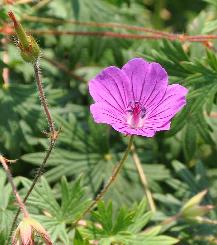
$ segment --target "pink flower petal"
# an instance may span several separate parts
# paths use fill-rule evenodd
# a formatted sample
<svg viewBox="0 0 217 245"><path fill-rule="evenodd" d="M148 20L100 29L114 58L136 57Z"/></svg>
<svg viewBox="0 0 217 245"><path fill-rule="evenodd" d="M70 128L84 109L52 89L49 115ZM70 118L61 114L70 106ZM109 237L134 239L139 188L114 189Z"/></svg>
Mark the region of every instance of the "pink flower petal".
<svg viewBox="0 0 217 245"><path fill-rule="evenodd" d="M176 84L172 85L169 85L165 94L161 101L156 105L152 105L149 109L149 113L148 113L146 122L144 126L151 126L156 129L156 131L164 130L168 130L170 127L170 123L169 123L172 117L185 106L186 102L186 101L185 97L188 91L186 88L180 85Z"/></svg>
<svg viewBox="0 0 217 245"><path fill-rule="evenodd" d="M109 67L105 69L98 75L92 80L89 83L89 90L91 95L95 101L96 102L100 102L105 103L109 106L114 108L112 109L119 111L119 113L123 113L127 107L129 103L130 95L130 91L129 80L127 77L119 68L115 67Z"/></svg>
<svg viewBox="0 0 217 245"><path fill-rule="evenodd" d="M151 128L134 129L133 129L129 128L125 131L129 134L132 135L138 135L148 137L153 137L155 134L156 133L155 130L154 130Z"/></svg>
<svg viewBox="0 0 217 245"><path fill-rule="evenodd" d="M120 132L121 133L128 135L136 135L148 137L153 137L155 135L155 131L151 128L137 129L130 128L128 125L124 124L119 124L115 123L114 125L114 123L110 125L115 129L115 130Z"/></svg>
<svg viewBox="0 0 217 245"><path fill-rule="evenodd" d="M21 240L23 245L29 245L32 239L31 240L32 236L32 230L31 226L27 223L23 222L20 227L20 234Z"/></svg>
<svg viewBox="0 0 217 245"><path fill-rule="evenodd" d="M124 114L120 114L118 110L116 110L111 106L110 106L105 103L95 103L90 106L90 110L96 123L97 123L116 124L121 127L124 125L125 125L124 120Z"/></svg>
<svg viewBox="0 0 217 245"><path fill-rule="evenodd" d="M149 63L144 60L140 58L131 59L127 64L123 66L122 70L125 72L129 79L131 84L131 89L133 93L133 100L141 103L144 107L148 107L151 104L157 104L162 98L165 92L166 88L168 84L168 76L165 70L157 63Z"/></svg>

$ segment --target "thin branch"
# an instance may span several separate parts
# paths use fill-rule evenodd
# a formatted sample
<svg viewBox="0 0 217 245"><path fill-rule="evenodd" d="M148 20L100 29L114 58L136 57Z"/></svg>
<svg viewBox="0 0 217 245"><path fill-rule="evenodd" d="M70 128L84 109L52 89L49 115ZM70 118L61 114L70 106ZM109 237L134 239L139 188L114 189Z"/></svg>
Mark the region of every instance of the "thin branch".
<svg viewBox="0 0 217 245"><path fill-rule="evenodd" d="M136 150L134 143L132 146L132 157L140 178L140 180L144 188L145 194L147 198L149 206L151 211L156 212L156 207L150 190L148 185L148 181L146 176L143 170L142 165L139 158L137 153Z"/></svg>
<svg viewBox="0 0 217 245"><path fill-rule="evenodd" d="M35 177L26 195L25 196L23 201L24 203L25 204L29 196L37 183L39 178L40 178L44 171L45 166L50 155L52 151L55 144L55 141L51 143L47 152L46 153L45 158L44 158L42 163L39 169L38 168L38 172ZM11 225L10 236L9 236L10 238L12 234L14 229L19 215L21 210L21 208L20 207L17 211L17 212L13 220L12 227Z"/></svg>
<svg viewBox="0 0 217 245"><path fill-rule="evenodd" d="M171 36L167 36L158 34L152 34L146 35L127 33L122 33L107 31L69 31L65 30L61 31L60 30L40 29L37 29L33 30L28 31L33 34L40 35L52 35L59 36L63 35L82 36L105 37L107 37L121 39L130 39L141 40L145 39L152 40L158 40L163 39L171 41L190 42L198 42L205 43L212 40L217 40L217 35L198 35L200 36L195 35L195 36L179 34L175 34ZM7 32L6 35L8 35Z"/></svg>
<svg viewBox="0 0 217 245"><path fill-rule="evenodd" d="M39 95L41 102L42 106L43 106L46 117L49 125L50 131L48 134L50 138L50 143L48 151L47 151L42 163L32 183L25 197L24 198L24 203L26 202L28 198L44 171L45 166L50 155L53 149L57 139L60 131L56 131L55 129L54 122L51 117L46 99L43 88L42 84L42 80L38 61L34 64L34 68L36 80L38 87ZM13 231L17 220L20 213L20 209L19 208L14 218L10 232L10 236L11 235Z"/></svg>
<svg viewBox="0 0 217 245"><path fill-rule="evenodd" d="M90 36L105 37L109 37L121 39L160 39L163 38L159 35L149 35L129 34L120 33L108 31L71 31L63 30L65 31L55 30L49 30L51 29L43 30L38 29L36 30L31 30L28 32L38 35L57 35L55 36L63 35L82 36Z"/></svg>
<svg viewBox="0 0 217 245"><path fill-rule="evenodd" d="M64 19L47 18L43 17L32 16L26 15L21 16L24 20L28 20L32 22L38 22L50 24L63 24L68 23L81 26L93 27L104 28L115 28L129 30L134 31L138 31L146 33L151 33L153 38L154 39L159 38L158 37L167 39L172 41L175 40L183 41L202 42L209 40L217 39L217 35L197 35L193 36L182 34L171 33L163 31L155 30L150 28L146 28L141 26L136 26L119 23L107 23L89 22L85 22L69 19L64 20ZM148 39L147 35L146 36Z"/></svg>
<svg viewBox="0 0 217 245"><path fill-rule="evenodd" d="M52 119L51 115L49 111L48 105L43 88L41 74L39 64L39 62L38 59L34 65L34 68L35 76L38 88L39 93L39 97L45 113L49 126L51 134L51 138L52 140L52 135L54 136L56 131L55 129L54 122Z"/></svg>
<svg viewBox="0 0 217 245"><path fill-rule="evenodd" d="M26 15L22 15L22 19L34 22L38 22L50 24L63 24L68 23L81 26L93 27L104 28L110 28L114 29L115 28L142 32L145 34L125 33L121 33L110 31L69 31L65 30L61 31L57 30L32 30L29 32L41 35L62 35L85 36L89 36L108 37L124 39L149 39L153 40L158 39L164 39L172 41L176 40L182 42L202 42L206 46L210 47L210 43L206 42L217 39L217 35L193 35L173 33L147 28L140 26L136 26L119 23L107 23L89 22L85 22L69 19L65 19L49 18L33 16ZM41 7L41 4L46 4L51 0L45 0L37 4L33 8Z"/></svg>
<svg viewBox="0 0 217 245"><path fill-rule="evenodd" d="M149 34L122 33L111 31L70 31L66 30L60 31L61 30L41 29L36 29L28 31L33 34L40 35L52 35L59 36L63 35L82 36L105 37L115 38L120 39L130 39L141 40L145 39L152 40L159 40L163 39L171 41L188 42L198 42L202 43L209 48L212 48L213 44L209 42L212 41L217 40L217 35L195 35L181 34L169 33L142 27L136 26L129 26L124 24L112 23L78 22L77 23L84 25L91 25L105 27L109 27L110 26L114 28L117 24L117 27L122 28L120 27L130 30L135 30L142 31ZM5 32L6 31L0 29L0 32L6 35L13 35L14 33L13 31L9 31ZM76 24L76 22L74 20L73 22Z"/></svg>
<svg viewBox="0 0 217 245"><path fill-rule="evenodd" d="M35 16L23 15L22 18L23 20L27 20L33 22L37 22L49 24L63 24L68 23L76 25L91 27L106 28L116 28L128 30L145 32L146 33L152 33L167 37L176 36L176 34L166 32L157 30L154 30L150 28L146 28L141 26L136 26L119 23L109 23L89 22L85 22L69 19L61 19L51 18L39 17Z"/></svg>
<svg viewBox="0 0 217 245"><path fill-rule="evenodd" d="M28 216L29 218L29 214L24 203L21 198L13 181L13 178L9 167L8 166L9 160L6 160L1 154L0 156L0 161L6 173L7 173L8 179L12 187L13 192L15 197L20 210L22 210L23 215L27 218Z"/></svg>
<svg viewBox="0 0 217 245"><path fill-rule="evenodd" d="M129 140L127 148L122 158L115 168L114 169L112 174L108 181L102 190L92 202L85 210L80 216L74 223L75 226L79 221L81 219L90 211L94 208L94 207L103 197L107 192L112 184L114 183L117 178L118 174L119 174L121 169L122 169L123 165L127 158L130 152L132 146L133 140L133 136L131 135Z"/></svg>

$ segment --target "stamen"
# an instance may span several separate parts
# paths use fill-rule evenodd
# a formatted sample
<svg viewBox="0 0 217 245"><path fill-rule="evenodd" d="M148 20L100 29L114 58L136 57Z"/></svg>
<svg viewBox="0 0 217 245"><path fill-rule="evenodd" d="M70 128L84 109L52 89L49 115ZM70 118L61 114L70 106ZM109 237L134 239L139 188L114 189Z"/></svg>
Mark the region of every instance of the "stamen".
<svg viewBox="0 0 217 245"><path fill-rule="evenodd" d="M146 114L146 110L147 109L143 108L141 110L141 118L144 118Z"/></svg>
<svg viewBox="0 0 217 245"><path fill-rule="evenodd" d="M141 102L136 101L134 102L129 102L128 107L126 111L127 113L127 118L126 118L128 125L132 128L139 128L143 127L144 123L144 119L146 115L146 109L139 103Z"/></svg>

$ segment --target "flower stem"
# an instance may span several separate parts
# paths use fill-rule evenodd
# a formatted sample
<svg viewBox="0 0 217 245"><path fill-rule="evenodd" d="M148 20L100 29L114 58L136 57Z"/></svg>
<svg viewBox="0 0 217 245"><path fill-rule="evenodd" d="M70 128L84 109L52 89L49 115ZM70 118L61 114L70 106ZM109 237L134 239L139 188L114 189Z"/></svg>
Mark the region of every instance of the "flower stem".
<svg viewBox="0 0 217 245"><path fill-rule="evenodd" d="M147 198L150 210L153 212L156 212L156 207L150 190L148 184L147 178L144 172L139 158L135 148L135 146L133 143L132 148L132 157L136 167L142 184L144 188L145 194Z"/></svg>
<svg viewBox="0 0 217 245"><path fill-rule="evenodd" d="M99 202L107 192L112 184L114 183L123 166L123 165L127 158L131 150L132 145L133 141L133 137L131 134L127 148L122 158L118 164L114 169L112 174L108 181L102 190L92 202L85 210L80 216L74 223L76 225L79 221L81 219Z"/></svg>
<svg viewBox="0 0 217 245"><path fill-rule="evenodd" d="M39 95L41 103L44 109L45 114L49 125L50 131L54 136L55 133L55 129L54 122L51 117L51 114L50 114L47 102L43 88L41 75L40 71L39 62L38 59L34 65L34 71L37 84L38 88ZM52 137L51 138L52 140Z"/></svg>
<svg viewBox="0 0 217 245"><path fill-rule="evenodd" d="M19 206L19 208L22 212L25 218L28 218L29 216L29 214L24 203L21 198L13 181L13 178L9 167L8 166L7 161L1 154L0 157L0 161L6 173L7 173L8 179L12 187L13 192L17 202Z"/></svg>
<svg viewBox="0 0 217 245"><path fill-rule="evenodd" d="M25 204L28 198L35 186L38 180L41 176L44 170L44 168L49 157L55 144L55 141L52 141L50 145L48 151L46 153L45 158L44 158L42 163L32 183L27 193L24 198L23 203ZM13 220L13 221L10 232L10 238L11 236L13 231L19 215L21 210L21 206L17 211L17 212Z"/></svg>
<svg viewBox="0 0 217 245"><path fill-rule="evenodd" d="M40 167L23 201L24 203L26 202L28 198L42 174L43 174L44 169L48 159L53 149L57 139L59 132L55 130L54 121L53 121L50 113L49 110L45 95L42 84L42 80L40 72L39 61L37 60L38 61L34 64L34 68L35 76L38 88L40 100L42 105L44 109L45 114L48 122L50 131L49 133L50 139L50 143L49 147L47 151ZM10 237L13 231L17 220L21 210L21 208L19 208L14 218L10 232Z"/></svg>

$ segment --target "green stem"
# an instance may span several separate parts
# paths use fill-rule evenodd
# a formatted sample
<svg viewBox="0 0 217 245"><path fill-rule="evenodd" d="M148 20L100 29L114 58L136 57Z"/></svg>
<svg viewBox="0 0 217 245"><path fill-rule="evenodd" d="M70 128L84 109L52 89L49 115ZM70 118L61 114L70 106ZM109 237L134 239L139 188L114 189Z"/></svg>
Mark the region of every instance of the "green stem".
<svg viewBox="0 0 217 245"><path fill-rule="evenodd" d="M98 194L94 201L89 205L81 215L74 223L76 225L79 221L81 219L99 202L107 192L112 184L114 183L123 166L123 165L127 158L131 150L132 145L133 141L133 137L131 134L130 139L127 148L122 158L118 164L114 169L112 174L107 183L104 187L102 191Z"/></svg>
<svg viewBox="0 0 217 245"><path fill-rule="evenodd" d="M147 198L150 210L155 213L156 212L156 208L152 194L149 188L148 181L144 171L143 170L141 162L136 151L136 149L134 145L132 147L132 157L138 172L142 185L143 185L145 194Z"/></svg>
<svg viewBox="0 0 217 245"><path fill-rule="evenodd" d="M41 75L40 73L40 69L38 59L37 62L34 64L34 68L35 76L38 88L40 100L42 105L44 109L45 114L49 125L50 133L50 143L49 148L46 153L42 163L30 187L25 197L24 198L23 203L25 204L29 196L37 183L39 178L40 178L44 171L45 166L50 155L53 149L56 142L58 136L58 132L55 129L54 123L51 117L43 88ZM21 210L20 208L19 208L13 220L12 226L10 232L10 238L11 236L13 231L19 215Z"/></svg>

